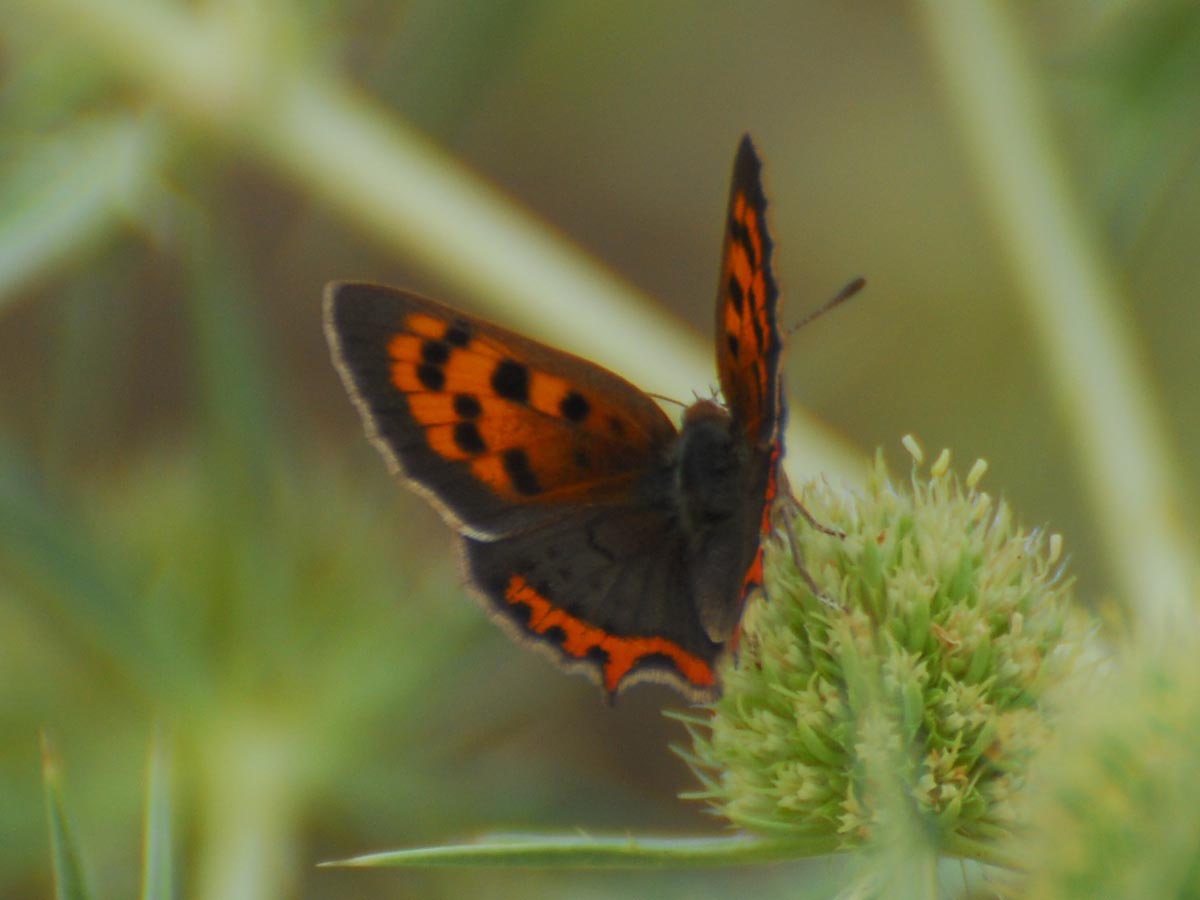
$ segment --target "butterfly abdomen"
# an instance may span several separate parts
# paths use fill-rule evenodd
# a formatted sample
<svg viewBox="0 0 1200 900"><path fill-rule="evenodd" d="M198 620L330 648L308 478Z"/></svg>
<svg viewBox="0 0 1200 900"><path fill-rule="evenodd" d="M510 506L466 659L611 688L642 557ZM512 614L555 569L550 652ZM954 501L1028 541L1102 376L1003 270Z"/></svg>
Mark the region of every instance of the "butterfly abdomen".
<svg viewBox="0 0 1200 900"><path fill-rule="evenodd" d="M743 582L758 550L758 537L754 524L761 515L762 491L757 482L762 468L751 463L751 453L744 436L727 411L712 401L700 401L687 410L673 459L673 501L685 541L692 582L691 586L705 631L715 642L723 642L731 636L741 612Z"/></svg>

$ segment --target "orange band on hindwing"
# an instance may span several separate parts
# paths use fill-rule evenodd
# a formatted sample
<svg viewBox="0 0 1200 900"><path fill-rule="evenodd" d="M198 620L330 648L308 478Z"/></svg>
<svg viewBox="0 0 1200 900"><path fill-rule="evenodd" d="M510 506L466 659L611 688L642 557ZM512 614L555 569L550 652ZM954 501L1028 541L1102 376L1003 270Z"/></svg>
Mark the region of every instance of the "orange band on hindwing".
<svg viewBox="0 0 1200 900"><path fill-rule="evenodd" d="M616 694L622 680L630 674L638 664L660 659L668 660L689 683L703 689L716 684L712 667L702 659L683 650L679 645L660 637L622 637L608 633L577 618L556 607L534 589L522 576L513 575L504 596L510 605L527 607L528 611L528 626L531 631L543 637L551 636L567 655L579 660L598 657L602 659L603 685L610 694Z"/></svg>

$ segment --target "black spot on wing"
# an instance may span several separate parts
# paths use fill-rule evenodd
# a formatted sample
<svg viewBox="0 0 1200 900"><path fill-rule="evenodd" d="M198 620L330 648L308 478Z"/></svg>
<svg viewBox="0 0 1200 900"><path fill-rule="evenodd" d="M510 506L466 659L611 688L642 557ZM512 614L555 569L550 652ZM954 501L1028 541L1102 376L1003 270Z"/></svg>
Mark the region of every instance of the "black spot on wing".
<svg viewBox="0 0 1200 900"><path fill-rule="evenodd" d="M475 424L470 422L460 422L455 425L453 433L455 444L465 453L476 455L486 452L487 446Z"/></svg>
<svg viewBox="0 0 1200 900"><path fill-rule="evenodd" d="M752 268L756 270L760 265L761 261L758 255L757 250L749 230L743 223L731 218L729 225L729 231L732 239L741 245Z"/></svg>
<svg viewBox="0 0 1200 900"><path fill-rule="evenodd" d="M584 421L590 413L591 408L589 403L585 397L576 391L572 391L565 395L560 403L560 410L565 418L572 422L578 423Z"/></svg>
<svg viewBox="0 0 1200 900"><path fill-rule="evenodd" d="M447 344L457 347L465 347L470 341L470 332L468 326L464 323L459 322L447 329L443 339Z"/></svg>
<svg viewBox="0 0 1200 900"><path fill-rule="evenodd" d="M444 387L445 381L445 375L444 371L440 366L428 363L423 363L417 367L417 376L422 386L431 391L439 391Z"/></svg>
<svg viewBox="0 0 1200 900"><path fill-rule="evenodd" d="M504 399L519 403L527 403L529 395L529 371L527 367L512 360L505 359L498 364L492 374L491 385L498 395Z"/></svg>
<svg viewBox="0 0 1200 900"><path fill-rule="evenodd" d="M430 340L426 340L422 345L421 349L422 359L424 363L440 366L444 364L449 357L449 345L442 341Z"/></svg>
<svg viewBox="0 0 1200 900"><path fill-rule="evenodd" d="M744 303L744 294L742 286L740 282L735 275L731 274L728 279L727 292L732 305L735 311L739 316L742 314Z"/></svg>
<svg viewBox="0 0 1200 900"><path fill-rule="evenodd" d="M517 492L527 496L537 495L542 492L542 487L531 467L528 456L521 448L511 448L502 453L502 463L505 471Z"/></svg>
<svg viewBox="0 0 1200 900"><path fill-rule="evenodd" d="M469 394L457 394L454 399L454 410L456 415L461 419L467 420L478 418L482 413L482 407L476 396Z"/></svg>

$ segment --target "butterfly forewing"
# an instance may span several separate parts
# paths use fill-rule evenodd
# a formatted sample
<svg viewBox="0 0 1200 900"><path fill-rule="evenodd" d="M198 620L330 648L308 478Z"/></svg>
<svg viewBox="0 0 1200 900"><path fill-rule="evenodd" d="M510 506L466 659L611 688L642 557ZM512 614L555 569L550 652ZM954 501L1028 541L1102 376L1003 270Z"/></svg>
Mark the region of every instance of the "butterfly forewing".
<svg viewBox="0 0 1200 900"><path fill-rule="evenodd" d="M766 200L761 179L761 163L748 135L742 137L735 160L728 203L716 313L717 363L722 392L735 425L746 441L746 523L736 535L738 558L745 561L736 615L763 581L763 541L771 529L771 512L778 489L779 463L782 456L785 409L779 372L782 342L777 322L778 290L772 270L773 244L766 223ZM701 580L711 580L716 576L701 571Z"/></svg>
<svg viewBox="0 0 1200 900"><path fill-rule="evenodd" d="M330 286L326 298L326 327L337 365L371 435L390 462L438 505L455 526L478 538L514 533L560 516L564 507L620 495L669 446L677 430L655 402L626 381L596 365L417 295L376 285L341 282Z"/></svg>
<svg viewBox="0 0 1200 900"><path fill-rule="evenodd" d="M776 321L778 291L771 268L772 244L765 220L766 201L761 182L761 164L748 135L742 139L736 156L728 206L716 315L717 359L722 393L735 420L741 425L751 446L766 446L776 440L781 412L778 372L782 341Z"/></svg>

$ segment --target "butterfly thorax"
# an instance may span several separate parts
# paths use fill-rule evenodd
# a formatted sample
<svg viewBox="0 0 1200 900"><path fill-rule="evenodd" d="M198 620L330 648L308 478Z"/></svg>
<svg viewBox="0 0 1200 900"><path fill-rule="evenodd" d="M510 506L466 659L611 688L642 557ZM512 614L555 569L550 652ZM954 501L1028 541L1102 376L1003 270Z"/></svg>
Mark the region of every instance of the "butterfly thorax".
<svg viewBox="0 0 1200 900"><path fill-rule="evenodd" d="M705 400L694 404L685 413L683 427L677 440L674 456L674 488L681 522L686 533L698 540L706 530L725 522L736 513L739 505L739 475L745 468L739 464L737 444L731 430L731 419L727 411L712 401Z"/></svg>

